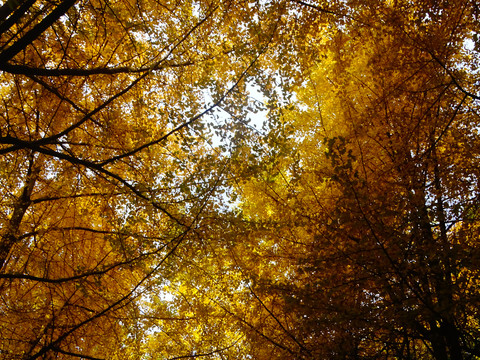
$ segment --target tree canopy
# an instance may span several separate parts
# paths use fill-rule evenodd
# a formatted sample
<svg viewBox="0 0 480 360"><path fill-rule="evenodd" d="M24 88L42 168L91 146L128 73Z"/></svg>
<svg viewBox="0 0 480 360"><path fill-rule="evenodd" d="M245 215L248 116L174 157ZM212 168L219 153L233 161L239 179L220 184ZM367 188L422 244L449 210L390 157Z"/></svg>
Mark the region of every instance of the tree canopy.
<svg viewBox="0 0 480 360"><path fill-rule="evenodd" d="M0 7L0 232L0 357L6 359L420 359L480 359L480 245L479 240L480 154L480 8L474 0L434 1L265 1L7 0Z"/></svg>

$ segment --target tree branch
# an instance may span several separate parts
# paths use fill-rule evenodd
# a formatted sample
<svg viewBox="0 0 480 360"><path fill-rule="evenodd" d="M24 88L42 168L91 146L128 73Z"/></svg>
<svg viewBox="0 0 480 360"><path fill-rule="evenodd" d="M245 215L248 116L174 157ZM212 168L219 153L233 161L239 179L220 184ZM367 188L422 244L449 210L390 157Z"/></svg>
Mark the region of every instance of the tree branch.
<svg viewBox="0 0 480 360"><path fill-rule="evenodd" d="M48 15L38 24L30 30L22 37L11 46L7 49L0 53L0 64L4 64L11 59L20 52L26 48L30 44L56 21L63 15L67 12L69 8L75 4L76 0L64 0Z"/></svg>
<svg viewBox="0 0 480 360"><path fill-rule="evenodd" d="M228 97L230 93L234 91L240 83L257 61L260 56L264 53L268 46L268 43L256 56L251 62L247 68L242 72L237 80L216 102L206 109L189 120L173 129L163 136L159 138L148 143L142 145L128 152L111 158L100 163L103 166L129 156L133 155L138 152L153 145L159 144L165 140L173 134L190 125L217 107Z"/></svg>
<svg viewBox="0 0 480 360"><path fill-rule="evenodd" d="M430 55L446 72L450 77L452 81L459 90L467 96L470 97L475 100L480 100L480 96L478 96L464 89L457 80L452 71L449 69L447 67L433 52L433 51L426 50Z"/></svg>
<svg viewBox="0 0 480 360"><path fill-rule="evenodd" d="M30 7L34 4L36 0L7 0L0 9L0 35L1 35L22 18ZM12 16L11 14L14 10L15 12ZM15 10L18 6L19 8Z"/></svg>
<svg viewBox="0 0 480 360"><path fill-rule="evenodd" d="M34 360L41 357L57 347L65 339L80 328L114 310L119 307L136 292L138 288L154 274L155 274L163 264L176 250L191 229L191 226L183 231L172 248L159 262L153 269L149 272L126 294L122 296L116 301L94 315L87 319L82 321L58 337L49 344L44 346L35 354L28 357L29 360Z"/></svg>
<svg viewBox="0 0 480 360"><path fill-rule="evenodd" d="M82 359L95 360L104 360L103 358L99 358L83 354L80 354L67 351L63 350L58 347L54 347L51 349L55 352L61 353L62 354L80 358Z"/></svg>
<svg viewBox="0 0 480 360"><path fill-rule="evenodd" d="M74 69L70 68L58 69L38 68L26 66L6 63L0 64L0 70L13 74L18 74L28 76L46 76L50 77L69 76L87 77L94 75L111 75L125 73L139 73L155 71L160 71L169 68L184 67L194 65L193 61L189 61L177 64L173 63L160 66L158 63L150 66L142 67L138 68L126 66L118 67L102 67L82 69L80 68Z"/></svg>

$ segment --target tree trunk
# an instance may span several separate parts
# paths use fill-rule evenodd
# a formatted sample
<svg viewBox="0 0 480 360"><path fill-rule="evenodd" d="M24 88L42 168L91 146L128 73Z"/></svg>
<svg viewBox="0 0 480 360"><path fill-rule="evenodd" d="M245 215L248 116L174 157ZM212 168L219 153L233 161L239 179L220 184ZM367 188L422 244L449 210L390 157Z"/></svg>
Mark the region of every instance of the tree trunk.
<svg viewBox="0 0 480 360"><path fill-rule="evenodd" d="M39 172L39 168L34 166L34 160L32 155L29 162L29 166L23 189L21 194L18 198L14 205L13 213L1 237L0 248L0 271L2 270L12 247L18 240L18 233L23 218L27 210L31 203L31 197Z"/></svg>

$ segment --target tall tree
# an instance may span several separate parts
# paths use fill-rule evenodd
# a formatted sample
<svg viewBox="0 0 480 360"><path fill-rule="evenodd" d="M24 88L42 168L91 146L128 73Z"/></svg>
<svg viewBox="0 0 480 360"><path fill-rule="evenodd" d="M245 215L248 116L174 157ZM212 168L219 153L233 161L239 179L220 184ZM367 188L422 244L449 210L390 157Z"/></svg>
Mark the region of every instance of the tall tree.
<svg viewBox="0 0 480 360"><path fill-rule="evenodd" d="M208 142L208 130L201 118L224 101L243 102L243 96L231 96L234 90L242 89L247 78L276 35L276 17L266 24L255 20L255 15L267 10L255 2L204 2L87 1L8 1L0 8L0 89L1 103L0 122L1 200L0 277L0 350L3 358L105 358L140 357L145 351L141 339L153 327L167 328L178 321L169 309L159 304L156 311L157 323L153 324L144 312L147 295L175 275L175 262L166 267L166 261L181 246L187 248L197 241L197 230L203 213L210 211L216 189L223 180L223 157ZM157 337L157 346L166 349L165 357L185 356L201 350L215 351L227 346L218 342L213 350L206 344L200 349L174 338Z"/></svg>
<svg viewBox="0 0 480 360"><path fill-rule="evenodd" d="M266 143L275 150L261 162L257 177L237 189L243 198L242 213L249 223L248 247L239 247L237 257L242 258L251 293L251 304L256 304L257 322L251 321L255 341L269 345L279 358L331 358L462 359L479 357L479 329L475 314L478 307L477 227L478 181L478 73L478 6L470 1L432 3L399 1L380 5L355 2L346 14L350 20L337 29L320 28L314 36L323 55L303 70L303 82L295 91L297 99L281 112L271 112L275 121Z"/></svg>

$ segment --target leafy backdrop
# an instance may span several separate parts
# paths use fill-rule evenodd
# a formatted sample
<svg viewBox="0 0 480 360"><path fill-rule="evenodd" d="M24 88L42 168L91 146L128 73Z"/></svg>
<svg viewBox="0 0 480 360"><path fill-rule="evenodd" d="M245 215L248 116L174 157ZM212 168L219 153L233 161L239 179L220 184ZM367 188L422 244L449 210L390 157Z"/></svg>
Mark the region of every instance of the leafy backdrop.
<svg viewBox="0 0 480 360"><path fill-rule="evenodd" d="M479 196L479 7L475 1L273 1L7 0L0 6L0 224L0 357L6 359L407 359L480 359L478 206ZM248 124L258 111L267 115L262 130ZM251 88L262 93L263 101L251 98Z"/></svg>

